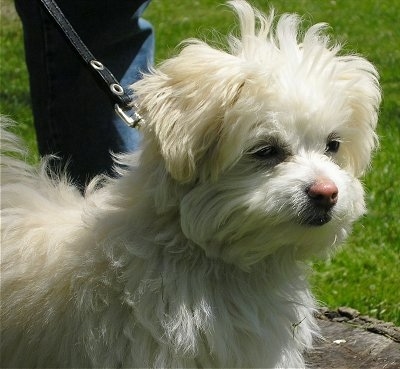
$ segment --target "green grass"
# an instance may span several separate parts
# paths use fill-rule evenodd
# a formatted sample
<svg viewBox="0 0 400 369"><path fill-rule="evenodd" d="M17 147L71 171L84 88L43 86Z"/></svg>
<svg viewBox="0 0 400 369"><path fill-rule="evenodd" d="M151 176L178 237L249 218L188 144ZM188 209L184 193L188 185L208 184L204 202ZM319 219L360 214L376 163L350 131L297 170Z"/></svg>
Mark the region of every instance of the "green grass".
<svg viewBox="0 0 400 369"><path fill-rule="evenodd" d="M304 15L306 24L325 21L332 26L331 32L341 42L345 42L345 50L362 54L374 63L380 72L384 95L378 132L381 139L381 146L373 161L373 169L363 178L367 191L368 215L356 224L353 234L347 243L331 261L315 263L316 272L312 280L316 295L324 303L333 308L347 304L363 313L400 324L400 229L399 220L400 210L400 78L399 74L400 58L400 28L397 21L400 10L400 2L388 0L346 0L326 1L304 0L278 0L274 4L278 13L295 12ZM183 39L192 37L211 38L217 43L222 43L222 34L235 29L232 25L234 17L220 1L204 0L183 0L174 2L165 0L153 0L147 12L147 18L151 20L156 29L157 37L157 60L159 61L176 53L176 47ZM32 128L32 119L29 106L28 80L24 64L20 25L9 0L2 0L0 48L0 111L15 118L19 123L18 130L28 141L31 148L35 150L34 134ZM253 1L262 8L267 9L266 1Z"/></svg>

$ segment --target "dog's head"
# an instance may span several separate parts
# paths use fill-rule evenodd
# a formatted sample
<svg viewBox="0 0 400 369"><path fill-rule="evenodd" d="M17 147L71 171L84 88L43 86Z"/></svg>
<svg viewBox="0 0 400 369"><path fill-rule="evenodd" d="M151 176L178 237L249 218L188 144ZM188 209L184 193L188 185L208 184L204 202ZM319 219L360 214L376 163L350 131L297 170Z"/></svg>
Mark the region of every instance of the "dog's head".
<svg viewBox="0 0 400 369"><path fill-rule="evenodd" d="M351 223L364 213L363 191L358 179L368 167L371 154L377 142L375 131L380 95L377 73L374 67L362 57L339 55L339 45L333 45L324 33L326 24L317 24L308 29L300 39L299 32L299 18L295 15L282 15L274 28L273 15L265 16L241 0L229 2L239 16L241 37L229 37L229 51L219 50L197 40L188 41L179 55L165 62L133 87L146 122L144 133L147 150L157 151L170 180L186 189L178 197L182 229L187 237L205 249L208 254L247 267L279 248L293 246L304 256L341 242L348 233Z"/></svg>

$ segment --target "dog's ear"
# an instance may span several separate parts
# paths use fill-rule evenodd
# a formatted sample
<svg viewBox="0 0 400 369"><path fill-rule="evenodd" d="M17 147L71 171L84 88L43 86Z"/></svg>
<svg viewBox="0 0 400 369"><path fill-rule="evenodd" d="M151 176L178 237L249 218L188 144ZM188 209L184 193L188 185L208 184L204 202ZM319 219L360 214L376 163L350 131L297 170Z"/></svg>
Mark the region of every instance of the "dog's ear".
<svg viewBox="0 0 400 369"><path fill-rule="evenodd" d="M378 137L375 131L377 125L379 108L381 101L381 92L378 79L378 73L372 64L362 57L356 56L345 56L340 58L342 67L339 74L339 81L345 84L343 96L346 96L347 103L350 107L351 115L349 119L349 123L343 130L348 141L343 143L343 148L339 157L347 168L350 171L357 177L361 176L369 166L372 152L378 144Z"/></svg>
<svg viewBox="0 0 400 369"><path fill-rule="evenodd" d="M143 80L133 85L141 111L146 121L145 134L156 140L167 169L173 178L181 182L189 182L195 180L198 176L198 166L205 154L210 155L218 144L221 134L226 111L237 101L245 79L242 71L240 59L222 51L217 50L202 42L196 40L187 44L178 56L168 60L150 74L144 76Z"/></svg>

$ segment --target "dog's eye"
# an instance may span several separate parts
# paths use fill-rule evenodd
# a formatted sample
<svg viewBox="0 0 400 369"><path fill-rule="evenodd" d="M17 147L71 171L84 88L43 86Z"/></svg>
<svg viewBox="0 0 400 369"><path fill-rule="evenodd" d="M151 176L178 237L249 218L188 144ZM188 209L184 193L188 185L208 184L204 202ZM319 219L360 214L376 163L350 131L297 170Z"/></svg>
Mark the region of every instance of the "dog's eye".
<svg viewBox="0 0 400 369"><path fill-rule="evenodd" d="M340 141L337 139L333 139L329 141L328 142L326 146L325 152L328 153L337 153L339 149L340 145Z"/></svg>
<svg viewBox="0 0 400 369"><path fill-rule="evenodd" d="M263 147L254 152L254 156L258 157L256 158L266 159L275 157L278 153L278 149L274 146L266 146L264 147Z"/></svg>
<svg viewBox="0 0 400 369"><path fill-rule="evenodd" d="M289 147L277 139L273 138L269 138L269 139L263 142L259 142L259 144L255 146L250 150L248 152L251 156L260 165L269 167L274 166L280 163L286 159L290 154Z"/></svg>
<svg viewBox="0 0 400 369"><path fill-rule="evenodd" d="M328 137L326 146L325 151L325 153L329 154L333 154L338 152L341 142L340 138L337 133L333 132Z"/></svg>

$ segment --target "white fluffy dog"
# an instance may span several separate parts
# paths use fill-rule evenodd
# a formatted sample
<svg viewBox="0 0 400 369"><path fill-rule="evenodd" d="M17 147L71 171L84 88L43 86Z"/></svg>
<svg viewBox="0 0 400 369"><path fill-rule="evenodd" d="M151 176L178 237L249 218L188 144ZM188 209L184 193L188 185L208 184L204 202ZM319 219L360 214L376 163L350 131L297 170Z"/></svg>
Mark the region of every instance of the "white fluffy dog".
<svg viewBox="0 0 400 369"><path fill-rule="evenodd" d="M49 176L44 164L38 170L6 155L2 160L1 366L28 367L275 367L304 367L302 352L310 346L317 328L313 313L316 306L306 280L308 258L327 254L346 238L354 221L365 212L363 190L358 178L367 168L377 140L375 132L380 96L377 73L374 67L360 56L339 56L339 46L333 45L325 34L326 24L318 24L299 34L299 18L295 15L283 15L273 27L273 15L264 16L242 0L230 1L240 20L241 37L229 37L229 51L216 49L198 40L189 40L178 56L165 62L133 86L140 111L145 120L143 128L144 141L141 153L118 158L124 168L117 179L99 179L91 184L84 197L65 179ZM4 151L18 150L15 137L8 133L2 133Z"/></svg>

